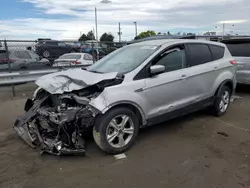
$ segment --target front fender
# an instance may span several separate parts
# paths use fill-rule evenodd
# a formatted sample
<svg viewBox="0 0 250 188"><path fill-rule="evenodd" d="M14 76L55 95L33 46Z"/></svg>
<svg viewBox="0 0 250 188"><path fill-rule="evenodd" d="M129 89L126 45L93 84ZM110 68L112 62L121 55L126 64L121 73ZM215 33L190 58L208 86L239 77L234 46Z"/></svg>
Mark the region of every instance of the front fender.
<svg viewBox="0 0 250 188"><path fill-rule="evenodd" d="M118 91L120 90L113 91L108 88L106 88L99 96L91 101L90 102L89 104L98 110L103 114L104 114L110 109L118 105L125 104L133 105L140 113L142 118L143 124L146 124L146 117L145 113L143 109L146 109L146 104L145 99L142 95L137 92L133 91L134 92L123 90Z"/></svg>

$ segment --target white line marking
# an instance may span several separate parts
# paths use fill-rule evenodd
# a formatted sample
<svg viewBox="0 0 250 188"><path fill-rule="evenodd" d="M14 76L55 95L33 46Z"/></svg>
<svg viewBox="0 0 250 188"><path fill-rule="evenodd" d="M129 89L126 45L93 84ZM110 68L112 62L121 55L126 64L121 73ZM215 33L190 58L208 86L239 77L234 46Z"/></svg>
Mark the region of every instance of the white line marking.
<svg viewBox="0 0 250 188"><path fill-rule="evenodd" d="M247 129L240 127L237 126L226 122L217 118L213 118L216 120L222 123L227 126L232 127L237 129L242 130L247 132L250 131L250 129Z"/></svg>

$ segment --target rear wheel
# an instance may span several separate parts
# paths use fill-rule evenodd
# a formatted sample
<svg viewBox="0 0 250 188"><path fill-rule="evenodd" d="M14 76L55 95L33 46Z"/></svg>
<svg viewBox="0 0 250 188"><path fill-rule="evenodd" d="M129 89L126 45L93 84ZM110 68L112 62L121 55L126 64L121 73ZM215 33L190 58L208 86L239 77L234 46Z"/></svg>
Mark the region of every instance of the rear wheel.
<svg viewBox="0 0 250 188"><path fill-rule="evenodd" d="M99 125L95 125L93 131L93 133L94 139L96 143L105 153L110 154L116 154L121 153L127 150L133 143L139 131L139 123L138 119L134 113L130 110L126 108L114 108L108 112L97 121Z"/></svg>
<svg viewBox="0 0 250 188"><path fill-rule="evenodd" d="M43 52L43 57L46 58L48 58L50 56L50 52L46 50Z"/></svg>
<svg viewBox="0 0 250 188"><path fill-rule="evenodd" d="M225 114L230 104L231 95L232 93L231 94L231 89L227 86L223 86L218 92L215 99L212 109L213 114L217 116L221 116L221 115Z"/></svg>

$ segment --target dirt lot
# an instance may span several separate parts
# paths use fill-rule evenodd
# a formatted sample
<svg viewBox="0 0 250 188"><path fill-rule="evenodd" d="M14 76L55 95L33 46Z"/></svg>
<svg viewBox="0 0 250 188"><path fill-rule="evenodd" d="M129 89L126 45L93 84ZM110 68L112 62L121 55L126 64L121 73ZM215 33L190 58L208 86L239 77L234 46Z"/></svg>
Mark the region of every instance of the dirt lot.
<svg viewBox="0 0 250 188"><path fill-rule="evenodd" d="M12 99L8 99L10 94L6 91L0 91L1 100L0 105L0 118L1 122L0 131L0 188L54 188L107 187L157 187L215 188L231 188L250 187L250 169L249 171L250 160L250 90L241 87L236 95L244 97L232 103L228 112L225 116L218 118L212 117L205 112L201 112L190 115L152 127L141 130L139 137L133 147L127 153L125 159L117 160L112 156L108 156L102 153L96 146L91 138L87 141L88 145L87 152L85 157L57 157L45 155L40 156L39 150L34 150L25 145L14 132L11 128L17 115L21 115L23 106L25 100L22 92L18 92L18 98Z"/></svg>

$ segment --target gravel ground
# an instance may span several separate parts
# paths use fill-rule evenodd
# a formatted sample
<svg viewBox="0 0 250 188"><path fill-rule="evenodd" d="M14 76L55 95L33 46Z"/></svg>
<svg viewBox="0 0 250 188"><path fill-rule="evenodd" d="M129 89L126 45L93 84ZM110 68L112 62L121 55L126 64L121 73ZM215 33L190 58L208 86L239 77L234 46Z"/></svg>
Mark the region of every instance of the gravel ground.
<svg viewBox="0 0 250 188"><path fill-rule="evenodd" d="M0 188L57 188L104 187L129 187L133 188L138 187L161 187L212 188L233 188L250 187L250 172L249 168L250 162L250 91L248 88L240 88L236 94L243 97L236 100L232 103L228 112L225 116L216 118L204 112L199 112L161 124L141 130L138 138L135 144L130 150L125 153L126 158L118 160L113 156L109 156L102 153L94 143L92 137L87 140L88 145L85 157L58 157L47 155L40 155L39 150L33 150L21 141L12 129L13 123L17 115L21 115L25 100L23 96L31 93L29 88L26 93L18 89L18 98L10 99L11 93L1 88L0 95L1 99L0 104L0 118L1 122L0 131Z"/></svg>

